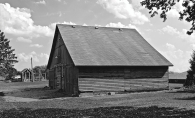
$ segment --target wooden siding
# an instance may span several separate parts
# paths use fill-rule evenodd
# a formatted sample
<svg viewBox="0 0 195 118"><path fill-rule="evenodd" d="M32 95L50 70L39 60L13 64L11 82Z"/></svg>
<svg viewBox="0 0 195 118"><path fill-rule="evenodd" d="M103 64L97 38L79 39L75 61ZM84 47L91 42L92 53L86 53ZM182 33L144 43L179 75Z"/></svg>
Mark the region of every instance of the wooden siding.
<svg viewBox="0 0 195 118"><path fill-rule="evenodd" d="M164 78L151 78L133 79L116 79L118 78L112 79L114 78L110 79L91 78L79 78L79 89L81 92L86 91L113 91L111 92L118 91L136 91L141 90L162 89L166 89L168 86L168 79Z"/></svg>
<svg viewBox="0 0 195 118"><path fill-rule="evenodd" d="M78 67L79 69L79 78L125 78L129 79L138 78L168 78L168 68L167 66L157 67L146 67L142 66L134 67L123 67L125 66L120 67L106 66L108 67L96 66L87 67L82 66L84 67Z"/></svg>
<svg viewBox="0 0 195 118"><path fill-rule="evenodd" d="M155 89L166 88L168 85L168 67L79 67L79 90L82 91L121 91L128 90L126 91L133 90L138 90L142 89L144 90L151 89Z"/></svg>

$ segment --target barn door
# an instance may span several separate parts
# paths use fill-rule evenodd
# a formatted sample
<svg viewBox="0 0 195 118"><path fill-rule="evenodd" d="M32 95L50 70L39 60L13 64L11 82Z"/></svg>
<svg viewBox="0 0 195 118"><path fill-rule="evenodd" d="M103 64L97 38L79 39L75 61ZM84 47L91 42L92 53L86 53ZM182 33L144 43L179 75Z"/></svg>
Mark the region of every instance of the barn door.
<svg viewBox="0 0 195 118"><path fill-rule="evenodd" d="M78 78L77 80L78 77L76 72L74 68L75 67L69 66L65 66L64 71L64 89L66 90L64 90L67 95L74 95L78 94Z"/></svg>
<svg viewBox="0 0 195 118"><path fill-rule="evenodd" d="M72 85L71 78L71 67L70 66L66 66L65 72L66 70L66 77L65 75L66 81L66 93L68 94L72 94L72 90L71 89Z"/></svg>
<svg viewBox="0 0 195 118"><path fill-rule="evenodd" d="M55 76L56 80L56 88L58 89L62 89L62 73L63 75L62 70L62 66L58 66L56 69L56 76L55 74L56 78Z"/></svg>
<svg viewBox="0 0 195 118"><path fill-rule="evenodd" d="M54 73L54 69L50 69L52 70L49 70L49 87L53 89L54 87L54 81L55 83L54 79L55 79Z"/></svg>

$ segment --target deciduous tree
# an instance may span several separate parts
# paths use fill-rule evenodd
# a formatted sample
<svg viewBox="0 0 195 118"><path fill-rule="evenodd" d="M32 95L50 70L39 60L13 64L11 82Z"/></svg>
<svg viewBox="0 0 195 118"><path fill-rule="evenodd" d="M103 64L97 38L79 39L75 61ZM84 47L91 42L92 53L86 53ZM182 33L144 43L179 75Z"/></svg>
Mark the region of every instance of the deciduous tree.
<svg viewBox="0 0 195 118"><path fill-rule="evenodd" d="M149 10L149 15L150 13L152 18L153 17L158 14L160 13L160 18L162 18L165 22L167 18L167 12L168 12L175 6L177 2L182 1L180 0L143 0L140 4ZM183 0L183 1L182 5L184 9L181 11L179 11L180 16L179 17L178 19L182 20L185 19L186 21L191 23L191 27L187 32L187 34L191 35L195 29L195 0Z"/></svg>

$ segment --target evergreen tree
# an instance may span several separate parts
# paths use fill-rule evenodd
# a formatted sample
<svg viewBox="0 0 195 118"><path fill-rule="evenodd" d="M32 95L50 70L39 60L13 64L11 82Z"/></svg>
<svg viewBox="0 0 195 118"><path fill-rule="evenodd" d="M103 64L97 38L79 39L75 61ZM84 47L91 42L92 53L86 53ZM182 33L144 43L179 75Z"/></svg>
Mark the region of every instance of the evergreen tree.
<svg viewBox="0 0 195 118"><path fill-rule="evenodd" d="M15 60L17 59L16 55L12 52L14 52L14 48L13 50L9 44L11 42L6 38L5 37L4 33L0 31L0 76L2 76L6 78L10 78L12 76L13 72L15 69L13 68L13 64L19 61Z"/></svg>
<svg viewBox="0 0 195 118"><path fill-rule="evenodd" d="M190 68L187 72L187 76L186 81L184 85L185 86L191 86L195 84L194 81L195 83L195 50L194 50L190 60L189 59L190 67Z"/></svg>

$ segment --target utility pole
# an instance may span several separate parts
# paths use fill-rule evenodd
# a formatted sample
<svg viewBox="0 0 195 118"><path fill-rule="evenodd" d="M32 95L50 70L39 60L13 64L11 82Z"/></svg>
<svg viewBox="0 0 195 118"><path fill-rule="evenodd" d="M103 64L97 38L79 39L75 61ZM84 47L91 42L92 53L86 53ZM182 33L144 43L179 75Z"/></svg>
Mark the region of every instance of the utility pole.
<svg viewBox="0 0 195 118"><path fill-rule="evenodd" d="M34 82L34 75L33 68L32 57L31 58L31 65L32 77L32 82Z"/></svg>

